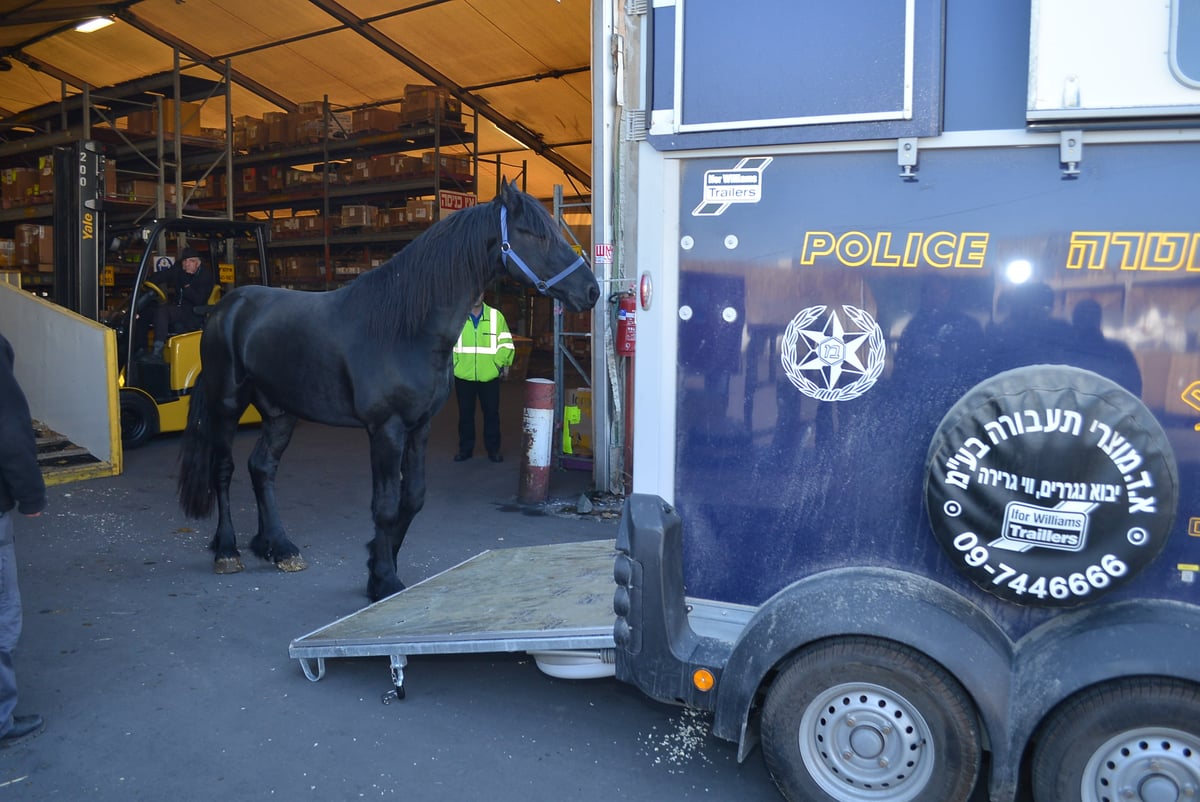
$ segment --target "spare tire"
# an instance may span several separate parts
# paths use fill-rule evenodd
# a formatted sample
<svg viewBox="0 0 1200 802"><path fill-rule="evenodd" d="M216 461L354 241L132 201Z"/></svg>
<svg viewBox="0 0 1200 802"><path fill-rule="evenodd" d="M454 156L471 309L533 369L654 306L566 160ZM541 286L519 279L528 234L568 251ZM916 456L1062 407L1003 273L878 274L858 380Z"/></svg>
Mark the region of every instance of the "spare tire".
<svg viewBox="0 0 1200 802"><path fill-rule="evenodd" d="M985 591L1015 604L1069 608L1097 598L1128 582L1157 557L1166 542L1177 510L1179 487L1177 464L1164 431L1141 401L1115 383L1091 371L1063 365L1038 365L1018 368L991 377L972 388L946 414L932 439L926 463L925 501L933 533L957 568Z"/></svg>

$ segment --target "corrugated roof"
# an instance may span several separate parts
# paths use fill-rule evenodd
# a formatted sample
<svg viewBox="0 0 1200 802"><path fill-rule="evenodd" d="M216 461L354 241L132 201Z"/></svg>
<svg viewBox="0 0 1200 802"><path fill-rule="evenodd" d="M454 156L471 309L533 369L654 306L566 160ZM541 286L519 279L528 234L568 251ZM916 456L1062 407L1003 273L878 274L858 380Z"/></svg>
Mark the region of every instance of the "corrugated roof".
<svg viewBox="0 0 1200 802"><path fill-rule="evenodd" d="M478 115L481 190L487 195L498 157L510 179L527 163L529 191L548 198L555 183L584 192L590 187L591 157L590 1L586 0L295 0L140 0L88 5L76 0L0 0L0 70L0 111L0 138L5 120L82 92L85 83L90 91L172 71L177 51L186 74L219 80L227 62L233 76L231 93L233 116L257 116L326 97L335 108L398 103L409 84L445 85ZM112 16L117 23L90 34L72 30L77 21L91 16ZM224 103L207 102L201 124L211 128L224 128Z"/></svg>

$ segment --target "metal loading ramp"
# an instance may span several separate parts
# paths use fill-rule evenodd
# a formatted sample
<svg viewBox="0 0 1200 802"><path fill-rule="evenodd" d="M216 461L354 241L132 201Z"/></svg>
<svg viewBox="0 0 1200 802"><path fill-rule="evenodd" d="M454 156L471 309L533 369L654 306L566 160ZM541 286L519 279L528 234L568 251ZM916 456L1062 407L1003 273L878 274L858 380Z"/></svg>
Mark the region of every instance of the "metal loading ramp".
<svg viewBox="0 0 1200 802"><path fill-rule="evenodd" d="M404 668L410 655L505 652L552 652L613 649L613 567L615 540L603 540L486 551L428 579L291 642L288 655L298 660L308 680L319 681L324 675L326 658L390 656L394 690L384 695L384 703L404 697Z"/></svg>

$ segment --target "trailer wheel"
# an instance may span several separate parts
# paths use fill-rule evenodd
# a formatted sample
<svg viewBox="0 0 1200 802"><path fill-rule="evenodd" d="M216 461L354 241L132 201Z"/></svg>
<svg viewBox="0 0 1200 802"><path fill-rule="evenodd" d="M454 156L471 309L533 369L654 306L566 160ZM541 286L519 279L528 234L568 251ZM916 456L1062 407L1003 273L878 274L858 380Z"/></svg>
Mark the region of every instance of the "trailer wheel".
<svg viewBox="0 0 1200 802"><path fill-rule="evenodd" d="M133 449L141 446L157 434L159 425L157 408L148 398L137 392L127 391L120 393L120 421L123 449Z"/></svg>
<svg viewBox="0 0 1200 802"><path fill-rule="evenodd" d="M762 714L762 742L767 768L785 798L794 802L910 802L914 800L964 802L970 797L979 773L982 753L974 708L963 689L946 671L925 656L898 644L875 639L849 638L826 642L801 652L783 669L768 691Z"/></svg>
<svg viewBox="0 0 1200 802"><path fill-rule="evenodd" d="M1033 763L1033 792L1036 802L1146 802L1193 799L1200 790L1200 690L1195 685L1175 680L1141 678L1110 683L1087 690L1054 713L1038 740Z"/></svg>

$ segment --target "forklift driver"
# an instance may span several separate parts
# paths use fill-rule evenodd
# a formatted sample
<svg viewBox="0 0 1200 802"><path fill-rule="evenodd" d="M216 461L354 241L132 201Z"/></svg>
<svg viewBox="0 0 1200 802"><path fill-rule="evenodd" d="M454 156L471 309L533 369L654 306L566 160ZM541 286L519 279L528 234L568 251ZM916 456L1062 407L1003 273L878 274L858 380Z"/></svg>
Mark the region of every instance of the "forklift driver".
<svg viewBox="0 0 1200 802"><path fill-rule="evenodd" d="M184 248L173 266L155 275L152 280L166 298L166 303L160 303L155 313L153 356L160 359L169 334L198 330L203 326L203 317L196 312L196 307L207 305L214 285L213 272L202 265L199 253L192 248Z"/></svg>

